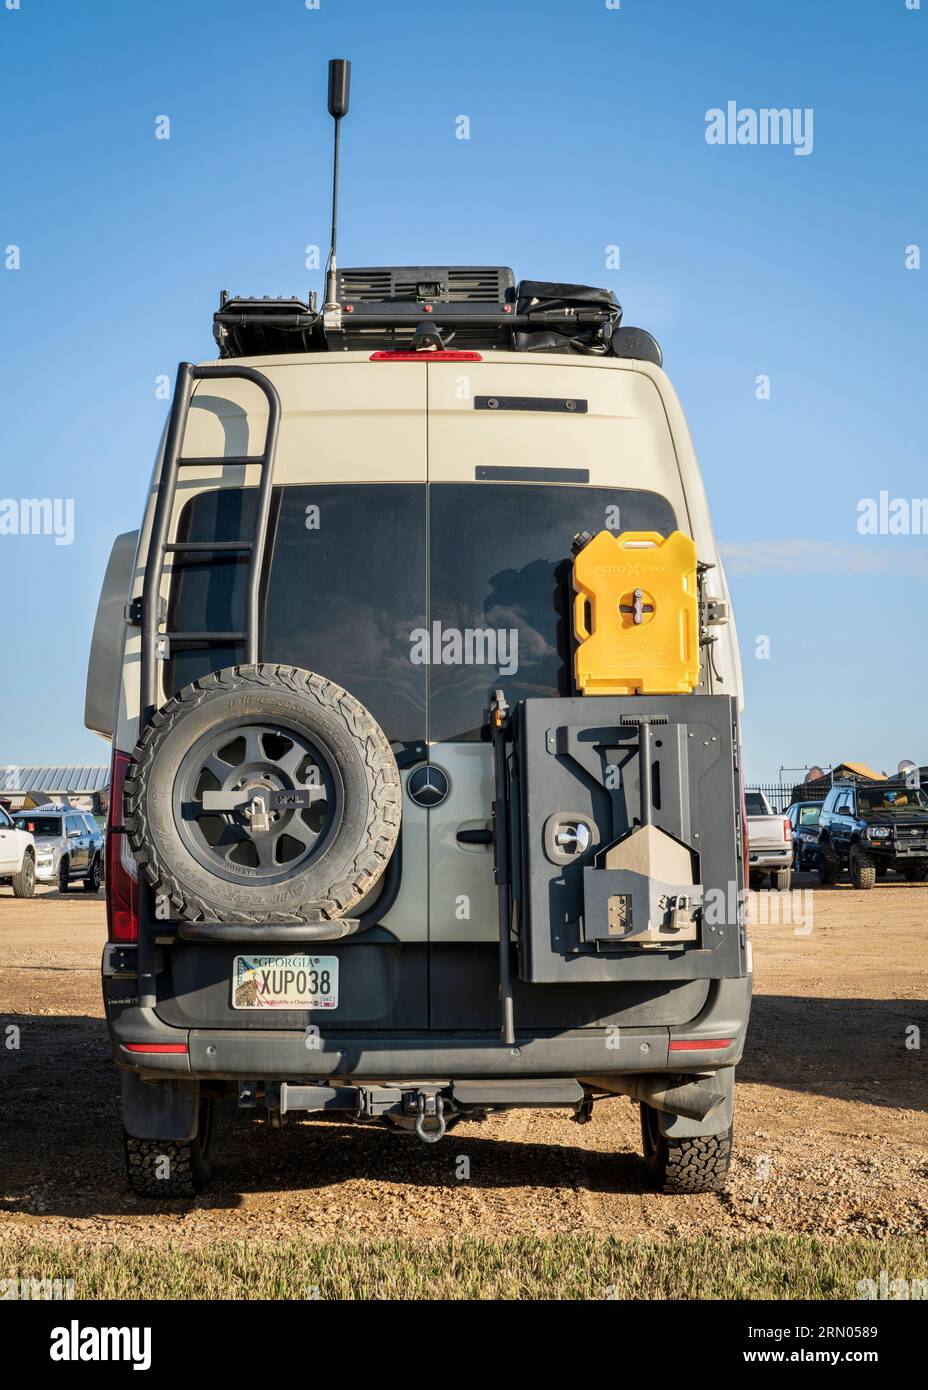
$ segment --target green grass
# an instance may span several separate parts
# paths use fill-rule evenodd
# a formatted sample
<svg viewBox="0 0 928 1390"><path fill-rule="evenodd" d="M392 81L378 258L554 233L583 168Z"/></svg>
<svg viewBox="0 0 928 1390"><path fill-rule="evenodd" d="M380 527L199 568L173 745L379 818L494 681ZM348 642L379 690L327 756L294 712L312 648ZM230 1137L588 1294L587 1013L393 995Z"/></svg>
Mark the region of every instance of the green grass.
<svg viewBox="0 0 928 1390"><path fill-rule="evenodd" d="M878 1241L854 1238L827 1240L801 1235L774 1235L741 1239L704 1237L659 1242L566 1235L552 1238L517 1237L497 1241L461 1236L444 1240L316 1243L299 1239L279 1243L218 1241L186 1252L119 1242L101 1247L66 1241L49 1247L17 1236L0 1241L0 1278L73 1279L75 1298L269 1299L499 1299L858 1298L857 1280L878 1278L882 1269L892 1278L928 1278L928 1239L901 1237Z"/></svg>

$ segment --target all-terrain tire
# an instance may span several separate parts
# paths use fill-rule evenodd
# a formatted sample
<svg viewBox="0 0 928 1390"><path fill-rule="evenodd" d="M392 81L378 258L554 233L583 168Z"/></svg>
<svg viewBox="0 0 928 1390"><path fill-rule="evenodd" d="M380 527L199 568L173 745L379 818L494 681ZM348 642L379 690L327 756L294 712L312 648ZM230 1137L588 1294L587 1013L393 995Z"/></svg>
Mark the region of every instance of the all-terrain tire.
<svg viewBox="0 0 928 1390"><path fill-rule="evenodd" d="M852 885L855 889L864 890L872 889L876 882L876 864L872 857L856 845L851 848L849 859L849 872Z"/></svg>
<svg viewBox="0 0 928 1390"><path fill-rule="evenodd" d="M124 1131L124 1148L127 1174L130 1186L137 1195L152 1198L192 1197L205 1189L212 1175L213 1119L213 1101L208 1099L201 1104L197 1137L190 1141L136 1139Z"/></svg>
<svg viewBox="0 0 928 1390"><path fill-rule="evenodd" d="M640 1106L644 1161L649 1178L660 1191L672 1194L683 1194L722 1191L726 1184L732 1153L733 1126L721 1134L691 1138L671 1138L660 1133L657 1111L642 1102Z"/></svg>
<svg viewBox="0 0 928 1390"><path fill-rule="evenodd" d="M824 845L819 849L817 866L820 883L824 885L832 885L836 883L841 873L840 861L830 845Z"/></svg>
<svg viewBox="0 0 928 1390"><path fill-rule="evenodd" d="M99 854L94 859L88 874L82 882L84 891L97 894L102 882L102 868Z"/></svg>
<svg viewBox="0 0 928 1390"><path fill-rule="evenodd" d="M70 861L67 856L63 856L59 863L58 876L58 891L63 894L68 892L70 888Z"/></svg>
<svg viewBox="0 0 928 1390"><path fill-rule="evenodd" d="M791 882L792 872L791 868L777 870L771 874L771 883L774 890L781 891L785 891L789 890Z"/></svg>
<svg viewBox="0 0 928 1390"><path fill-rule="evenodd" d="M400 830L402 785L391 747L377 721L353 696L325 677L293 666L262 664L221 669L187 686L158 710L135 749L125 783L124 820L133 853L156 896L169 901L175 914L189 921L254 924L323 923L345 916L375 885L390 860ZM181 836L172 807L178 768L195 742L247 717L259 723L281 724L312 740L336 769L343 786L342 810L322 853L291 874L283 867L272 885L251 881L245 873L231 882L198 862Z"/></svg>
<svg viewBox="0 0 928 1390"><path fill-rule="evenodd" d="M35 861L33 855L27 850L24 855L20 870L12 875L12 884L14 896L20 898L33 898L36 884L36 876Z"/></svg>

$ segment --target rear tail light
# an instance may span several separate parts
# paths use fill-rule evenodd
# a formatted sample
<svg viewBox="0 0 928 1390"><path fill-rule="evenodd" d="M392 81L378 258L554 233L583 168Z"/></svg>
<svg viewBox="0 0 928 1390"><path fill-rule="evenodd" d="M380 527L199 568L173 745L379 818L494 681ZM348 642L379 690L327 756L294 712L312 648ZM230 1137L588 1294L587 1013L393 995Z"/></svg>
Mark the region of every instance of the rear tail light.
<svg viewBox="0 0 928 1390"><path fill-rule="evenodd" d="M129 755L114 749L112 761L110 803L106 829L105 864L105 890L109 941L134 944L138 939L138 867L132 855L127 837L122 828L124 811L124 788L126 773L131 760Z"/></svg>
<svg viewBox="0 0 928 1390"><path fill-rule="evenodd" d="M788 818L784 818L783 823L784 842L789 843L792 835L792 828L790 820Z"/></svg>
<svg viewBox="0 0 928 1390"><path fill-rule="evenodd" d="M462 362L466 361L479 362L483 360L481 354L475 351L442 349L428 350L380 350L371 354L369 361L411 361L418 362L451 361Z"/></svg>

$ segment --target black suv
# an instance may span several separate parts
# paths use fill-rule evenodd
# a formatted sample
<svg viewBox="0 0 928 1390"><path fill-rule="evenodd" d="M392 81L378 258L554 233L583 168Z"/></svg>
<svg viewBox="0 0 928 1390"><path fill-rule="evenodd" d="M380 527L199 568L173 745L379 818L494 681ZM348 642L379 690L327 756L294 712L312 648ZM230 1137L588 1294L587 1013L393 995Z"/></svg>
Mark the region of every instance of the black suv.
<svg viewBox="0 0 928 1390"><path fill-rule="evenodd" d="M879 872L895 868L913 883L928 880L928 796L919 788L912 788L902 781L868 784L838 783L832 788L823 805L819 822L819 875L822 883L833 884L846 867L849 871L854 888L871 889Z"/></svg>
<svg viewBox="0 0 928 1390"><path fill-rule="evenodd" d="M794 856L793 869L797 872L815 868L818 858L818 843L819 821L823 802L817 800L796 802L792 803L784 813L791 825Z"/></svg>

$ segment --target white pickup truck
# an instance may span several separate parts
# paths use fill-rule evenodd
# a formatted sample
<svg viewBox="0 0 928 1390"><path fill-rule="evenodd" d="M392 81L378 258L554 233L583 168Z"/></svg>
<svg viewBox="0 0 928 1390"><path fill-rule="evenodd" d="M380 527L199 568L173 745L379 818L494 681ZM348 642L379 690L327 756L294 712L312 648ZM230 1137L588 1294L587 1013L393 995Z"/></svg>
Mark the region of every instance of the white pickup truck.
<svg viewBox="0 0 928 1390"><path fill-rule="evenodd" d="M0 883L11 883L15 896L30 898L34 895L36 880L36 849L33 835L15 825L13 821L4 809L0 806Z"/></svg>
<svg viewBox="0 0 928 1390"><path fill-rule="evenodd" d="M773 812L764 794L759 791L745 791L747 821L750 884L754 887L762 886L768 874L772 888L785 891L790 886L793 851L791 823L787 817Z"/></svg>

